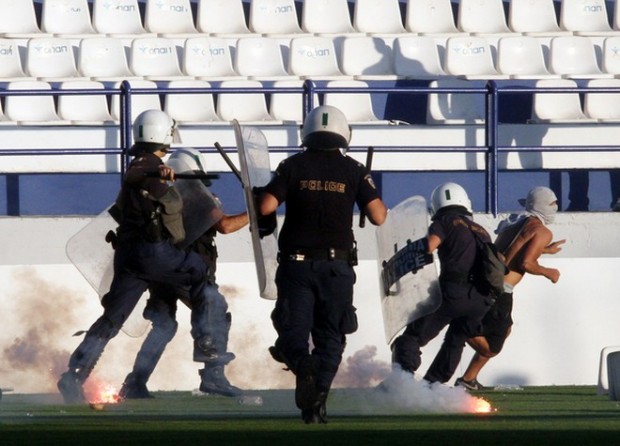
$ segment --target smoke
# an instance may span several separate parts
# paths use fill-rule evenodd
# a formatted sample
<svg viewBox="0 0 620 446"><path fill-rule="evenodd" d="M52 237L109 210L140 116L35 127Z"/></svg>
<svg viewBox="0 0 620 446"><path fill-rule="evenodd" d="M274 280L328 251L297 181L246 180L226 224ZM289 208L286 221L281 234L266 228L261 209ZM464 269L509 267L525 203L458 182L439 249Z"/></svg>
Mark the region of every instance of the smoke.
<svg viewBox="0 0 620 446"><path fill-rule="evenodd" d="M333 387L341 387L345 388L358 387L374 387L386 378L389 373L391 368L390 364L383 361L378 361L374 359L377 353L377 346L365 346L363 349L356 352L341 363L338 373L333 383Z"/></svg>

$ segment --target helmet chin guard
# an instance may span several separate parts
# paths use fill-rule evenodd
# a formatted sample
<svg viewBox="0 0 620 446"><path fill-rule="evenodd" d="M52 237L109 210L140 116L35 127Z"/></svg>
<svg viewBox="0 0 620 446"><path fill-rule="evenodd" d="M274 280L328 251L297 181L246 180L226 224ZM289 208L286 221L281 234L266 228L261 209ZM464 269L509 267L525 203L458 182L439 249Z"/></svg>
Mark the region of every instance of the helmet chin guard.
<svg viewBox="0 0 620 446"><path fill-rule="evenodd" d="M301 131L302 146L312 150L330 150L340 148L347 148L349 144L351 136L351 129L344 114L338 109L332 106L323 105L315 108L308 115L304 121Z"/></svg>

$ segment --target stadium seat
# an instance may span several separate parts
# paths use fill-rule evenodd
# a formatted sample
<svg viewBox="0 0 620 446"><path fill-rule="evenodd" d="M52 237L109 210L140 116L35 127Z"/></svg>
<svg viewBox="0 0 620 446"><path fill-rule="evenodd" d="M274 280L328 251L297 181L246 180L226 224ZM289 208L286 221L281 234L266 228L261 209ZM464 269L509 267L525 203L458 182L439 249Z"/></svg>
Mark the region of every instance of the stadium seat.
<svg viewBox="0 0 620 446"><path fill-rule="evenodd" d="M110 37L101 37L96 38L82 39L80 42L77 67L80 75L102 82L114 82L126 79L139 78L129 71L125 45L121 39Z"/></svg>
<svg viewBox="0 0 620 446"><path fill-rule="evenodd" d="M40 80L59 82L66 80L78 80L78 75L74 52L74 48L69 39L59 38L35 38L28 40L24 68L27 75L34 77ZM81 80L87 80L86 77Z"/></svg>
<svg viewBox="0 0 620 446"><path fill-rule="evenodd" d="M620 351L620 346L607 346L602 349L600 353L599 366L599 375L597 387L597 395L605 395L609 393L609 382L608 378L607 357L611 352L615 352Z"/></svg>
<svg viewBox="0 0 620 446"><path fill-rule="evenodd" d="M51 95L32 95L22 96L8 95L5 97L4 110L6 118L10 121L14 121L21 125L36 125L41 126L65 124L70 122L61 120L56 112L54 97ZM9 82L6 89L10 91L35 90L40 90L47 91L51 90L51 85L45 81L21 81Z"/></svg>
<svg viewBox="0 0 620 446"><path fill-rule="evenodd" d="M468 79L507 79L507 75L498 73L494 64L491 47L488 41L485 37L477 36L457 36L447 38L444 65L445 72L450 75L462 77Z"/></svg>
<svg viewBox="0 0 620 446"><path fill-rule="evenodd" d="M174 37L178 38L187 37L194 37L197 32L194 24L194 20L190 0L146 0L145 11L144 26L147 32L158 34L161 37Z"/></svg>
<svg viewBox="0 0 620 446"><path fill-rule="evenodd" d="M539 40L535 37L528 35L517 35L510 37L503 37L499 39L498 44L497 70L500 73L508 75L514 79L528 79L559 78L560 75L549 73L545 61L543 48Z"/></svg>
<svg viewBox="0 0 620 446"><path fill-rule="evenodd" d="M169 92L164 95L164 111L179 124L188 125L194 125L214 122L219 120L215 110L214 97L212 93L171 93ZM211 84L206 81L189 79L191 80L177 80L166 83L166 87L171 88L210 88Z"/></svg>
<svg viewBox="0 0 620 446"><path fill-rule="evenodd" d="M399 2L398 0L356 0L354 9L353 26L357 31L369 34L400 34L405 33Z"/></svg>
<svg viewBox="0 0 620 446"><path fill-rule="evenodd" d="M132 38L139 37L150 37L143 27L138 0L116 0L114 3L109 0L93 0L93 5L92 20L93 26L97 33L117 37L128 37ZM156 36L150 35L151 38Z"/></svg>
<svg viewBox="0 0 620 446"><path fill-rule="evenodd" d="M455 35L460 32L456 26L451 0L408 0L406 8L405 27L407 31L420 34L440 34Z"/></svg>
<svg viewBox="0 0 620 446"><path fill-rule="evenodd" d="M231 52L229 43L227 39L216 37L194 37L185 40L183 51L182 66L182 70L185 75L194 77L201 80L213 81L222 80L235 80L245 79L245 76L241 76L234 72Z"/></svg>
<svg viewBox="0 0 620 446"><path fill-rule="evenodd" d="M199 0L197 10L197 28L200 33L208 33L215 36L240 37L246 36L250 33L246 21L243 5L241 0Z"/></svg>
<svg viewBox="0 0 620 446"><path fill-rule="evenodd" d="M387 124L389 121L379 119L374 112L370 93L366 92L357 93L335 92L326 92L323 98L323 104L337 107L343 112L350 124ZM368 83L356 80L334 80L326 83L326 88L359 88L363 89L368 88Z"/></svg>
<svg viewBox="0 0 620 446"><path fill-rule="evenodd" d="M432 125L454 124L456 125L483 124L485 120L485 95L474 93L432 93L428 95L427 117L426 122ZM462 79L445 78L432 81L429 86L431 88L486 88L486 82L481 80L475 81L470 81Z"/></svg>
<svg viewBox="0 0 620 446"><path fill-rule="evenodd" d="M554 0L511 0L509 6L509 28L514 32L537 36L557 36L570 34L570 32L561 30L558 24Z"/></svg>
<svg viewBox="0 0 620 446"><path fill-rule="evenodd" d="M561 0L560 17L560 25L561 29L573 32L576 35L593 35L608 34L612 32L608 19L606 4L605 0L591 0L586 3L582 0Z"/></svg>
<svg viewBox="0 0 620 446"><path fill-rule="evenodd" d="M87 0L47 0L42 3L41 20L41 27L44 32L52 34L59 37L79 37L81 38L95 36L96 34L92 26L90 11Z"/></svg>
<svg viewBox="0 0 620 446"><path fill-rule="evenodd" d="M259 93L237 92L239 93L218 93L216 109L217 113L221 120L226 121L231 121L235 119L246 123L251 122L268 124L273 122L267 108L265 94ZM224 81L219 86L224 89L253 88L261 88L262 84L258 81L252 80L242 80Z"/></svg>
<svg viewBox="0 0 620 446"><path fill-rule="evenodd" d="M583 112L578 92L554 93L548 93L540 92L534 94L533 98L531 122L586 122L586 117ZM577 84L574 80L568 79L545 79L536 81L535 88L576 88Z"/></svg>
<svg viewBox="0 0 620 446"><path fill-rule="evenodd" d="M342 40L341 59L341 69L343 74L361 80L392 80L397 78L394 72L394 67L392 50L381 37L376 37L367 36L363 37L348 37Z"/></svg>
<svg viewBox="0 0 620 446"><path fill-rule="evenodd" d="M620 121L620 79L594 79L586 82L586 88L618 88L618 93L603 93L585 92L584 99L583 110L586 117L596 119L603 122L608 121Z"/></svg>
<svg viewBox="0 0 620 446"><path fill-rule="evenodd" d="M131 72L148 80L168 80L181 79L187 77L180 71L179 59L176 45L174 40L162 37L150 38L133 38L130 50L129 65Z"/></svg>
<svg viewBox="0 0 620 446"><path fill-rule="evenodd" d="M91 94L79 95L72 94L68 95L59 95L57 102L57 112L60 119L69 121L74 125L115 125L108 108L108 101L106 95L99 95ZM94 81L69 81L60 83L59 88L62 90L100 90L104 89L104 85L100 82Z"/></svg>
<svg viewBox="0 0 620 446"><path fill-rule="evenodd" d="M607 355L606 361L607 363L608 387L608 392L610 400L615 401L620 400L620 351L610 351Z"/></svg>
<svg viewBox="0 0 620 446"><path fill-rule="evenodd" d="M308 37L296 37L291 40L289 55L289 73L294 76L297 76L303 79L321 79L325 80L334 79L341 79L345 77L340 70L338 66L338 62L334 42L331 38L322 36L310 36Z"/></svg>
<svg viewBox="0 0 620 446"><path fill-rule="evenodd" d="M614 77L606 73L602 73L598 64L595 47L589 37L581 36L552 37L550 44L548 69L552 73L559 74L566 78L577 79L582 79L608 77Z"/></svg>
<svg viewBox="0 0 620 446"><path fill-rule="evenodd" d="M34 1L16 0L2 0L0 19L0 34L6 38L19 38L21 39L39 37L45 37L45 33L42 32L38 24L34 5Z"/></svg>
<svg viewBox="0 0 620 446"><path fill-rule="evenodd" d="M301 21L302 30L308 33L313 33L318 35L341 34L351 34L355 33L352 23L347 0L304 0L303 5Z"/></svg>
<svg viewBox="0 0 620 446"><path fill-rule="evenodd" d="M474 35L485 34L508 34L512 32L507 25L506 17L502 0L461 0L458 7L457 24L459 29L463 32L470 33Z"/></svg>
<svg viewBox="0 0 620 446"><path fill-rule="evenodd" d="M446 75L441 66L439 51L436 41L432 37L424 36L411 36L407 37L399 37L394 40L393 47L394 73L399 77L413 79L434 79Z"/></svg>
<svg viewBox="0 0 620 446"><path fill-rule="evenodd" d="M34 78L26 76L22 66L20 50L17 39L0 38L0 82L6 82L18 80L35 80Z"/></svg>
<svg viewBox="0 0 620 446"><path fill-rule="evenodd" d="M284 124L293 124L300 125L303 121L303 94L299 93L271 93L269 104L269 113L272 120L281 122ZM284 88L303 88L304 80L281 80L273 83L272 87L279 89ZM318 105L318 99L316 96L314 105Z"/></svg>
<svg viewBox="0 0 620 446"><path fill-rule="evenodd" d="M162 110L162 107L159 95L157 89L157 85L154 81L146 80L130 80L128 82L132 90L139 89L146 89L153 90L153 94L147 93L142 94L134 93L131 97L131 114L132 120L143 111L153 109L158 110ZM112 117L115 121L120 121L120 95L114 94L111 99L110 110ZM114 88L121 88L122 81L114 84Z"/></svg>
<svg viewBox="0 0 620 446"><path fill-rule="evenodd" d="M620 36L616 37L608 37L604 39L603 46L602 69L603 72L616 76L620 76Z"/></svg>
<svg viewBox="0 0 620 446"><path fill-rule="evenodd" d="M293 78L286 71L284 63L283 50L289 50L282 45L280 40L276 38L266 37L249 37L237 40L236 50L233 57L233 65L234 69L239 75L256 80L272 80Z"/></svg>
<svg viewBox="0 0 620 446"><path fill-rule="evenodd" d="M302 33L299 23L294 0L251 0L250 4L249 21L249 28L254 33L269 35L293 35Z"/></svg>

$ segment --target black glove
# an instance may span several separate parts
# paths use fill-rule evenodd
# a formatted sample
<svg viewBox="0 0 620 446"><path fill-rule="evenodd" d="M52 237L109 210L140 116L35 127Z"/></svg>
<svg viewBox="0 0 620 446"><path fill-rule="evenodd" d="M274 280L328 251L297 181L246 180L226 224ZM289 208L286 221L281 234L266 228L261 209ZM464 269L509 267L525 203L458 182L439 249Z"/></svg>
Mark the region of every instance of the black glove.
<svg viewBox="0 0 620 446"><path fill-rule="evenodd" d="M262 194L265 189L264 187L254 187L252 189L257 217L257 223L259 236L261 239L273 233L277 227L277 223L276 212L272 212L271 214L264 216L259 212L260 206L260 198Z"/></svg>

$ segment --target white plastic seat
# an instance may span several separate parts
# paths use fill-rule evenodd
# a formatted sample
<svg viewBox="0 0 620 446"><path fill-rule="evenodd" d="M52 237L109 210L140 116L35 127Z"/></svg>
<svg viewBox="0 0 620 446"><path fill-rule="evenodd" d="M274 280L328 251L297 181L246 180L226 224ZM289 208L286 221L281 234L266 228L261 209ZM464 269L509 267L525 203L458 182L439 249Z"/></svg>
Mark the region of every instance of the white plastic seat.
<svg viewBox="0 0 620 446"><path fill-rule="evenodd" d="M189 125L201 124L220 121L215 110L214 98L212 93L166 93L164 97L164 105L163 109L169 116L180 124ZM191 80L179 80L168 82L166 86L169 88L210 88L211 84L206 81L189 79Z"/></svg>
<svg viewBox="0 0 620 446"><path fill-rule="evenodd" d="M508 28L502 0L461 0L458 7L457 26L463 32L470 33L474 35L485 34L508 34L512 31Z"/></svg>
<svg viewBox="0 0 620 446"><path fill-rule="evenodd" d="M562 77L574 79L613 77L612 75L606 73L602 73L599 67L595 48L592 42L588 37L582 36L568 36L564 37L555 37L550 40L549 61L548 67L551 73L562 75Z"/></svg>
<svg viewBox="0 0 620 446"><path fill-rule="evenodd" d="M69 36L74 37L90 37L96 35L91 22L91 16L87 0L47 0L42 3L41 20L41 27L43 31L61 37Z"/></svg>
<svg viewBox="0 0 620 446"><path fill-rule="evenodd" d="M341 70L344 75L352 76L360 80L364 79L369 80L388 80L397 78L394 72L394 67L392 50L381 37L376 37L366 36L364 37L348 37L342 40L341 59Z"/></svg>
<svg viewBox="0 0 620 446"><path fill-rule="evenodd" d="M130 72L128 65L125 45L121 39L110 37L100 37L96 38L82 39L80 42L77 67L80 75L88 77L94 80L105 82L113 82L120 81L124 79L136 79L139 77Z"/></svg>
<svg viewBox="0 0 620 446"><path fill-rule="evenodd" d="M172 80L185 78L185 75L181 72L175 40L162 37L150 38L146 38L137 38L132 41L130 50L129 65L131 72L148 80Z"/></svg>
<svg viewBox="0 0 620 446"><path fill-rule="evenodd" d="M322 36L311 36L307 37L298 37L291 40L289 55L289 74L305 79L321 79L325 80L334 79L339 79L344 77L338 66L338 61L334 42L331 38Z"/></svg>
<svg viewBox="0 0 620 446"><path fill-rule="evenodd" d="M588 0L588 3L581 0L562 0L560 11L560 27L564 30L571 31L576 35L593 35L610 34L612 30L608 20L606 4L605 0Z"/></svg>
<svg viewBox="0 0 620 446"><path fill-rule="evenodd" d="M511 0L509 6L509 13L508 17L509 27L513 32L522 33L526 35L541 36L557 36L570 34L570 32L561 30L559 26L554 4L555 0Z"/></svg>
<svg viewBox="0 0 620 446"><path fill-rule="evenodd" d="M69 124L69 122L61 120L57 114L53 95L34 95L22 96L8 95L5 97L4 110L6 118L10 121L14 121L21 125L52 125ZM34 90L48 91L52 89L49 83L42 81L16 81L7 83L7 90L11 91Z"/></svg>
<svg viewBox="0 0 620 446"><path fill-rule="evenodd" d="M603 122L608 121L620 121L620 79L595 79L587 81L586 88L619 88L618 93L595 93L585 92L584 99L583 110L586 117L599 120Z"/></svg>
<svg viewBox="0 0 620 446"><path fill-rule="evenodd" d="M615 76L620 76L620 36L616 37L608 37L604 39L603 46L602 69L603 73L611 74Z"/></svg>
<svg viewBox="0 0 620 446"><path fill-rule="evenodd" d="M403 34L405 30L398 0L356 0L354 9L353 26L357 31L369 34L383 34L387 35L394 34Z"/></svg>
<svg viewBox="0 0 620 446"><path fill-rule="evenodd" d="M303 121L303 93L271 93L269 104L269 114L274 121L279 121L285 124L293 124L300 125ZM271 87L278 88L302 88L304 80L281 80L273 83ZM315 94L315 104L318 105L318 98Z"/></svg>
<svg viewBox="0 0 620 446"><path fill-rule="evenodd" d="M408 0L405 19L405 27L407 31L420 34L436 34L440 35L453 34L458 34L460 31L456 28L451 0Z"/></svg>
<svg viewBox="0 0 620 446"><path fill-rule="evenodd" d="M609 380L607 364L607 357L610 353L620 351L620 346L606 346L601 350L599 360L599 374L597 388L597 395L605 395L609 393Z"/></svg>
<svg viewBox="0 0 620 446"><path fill-rule="evenodd" d="M34 78L27 76L24 71L21 60L20 51L17 39L0 38L0 82L6 82L18 80L34 80Z"/></svg>
<svg viewBox="0 0 620 446"><path fill-rule="evenodd" d="M497 72L507 75L514 79L528 79L559 78L560 75L549 73L545 61L543 49L539 40L532 36L519 35L511 37L501 37L498 42Z"/></svg>
<svg viewBox="0 0 620 446"><path fill-rule="evenodd" d="M147 32L158 34L161 37L175 37L179 38L188 37L194 37L197 32L194 21L190 0L146 0L145 11L144 26Z"/></svg>
<svg viewBox="0 0 620 446"><path fill-rule="evenodd" d="M479 124L483 124L485 120L485 95L481 93L430 93L428 96L427 115L426 122L431 125L446 124L462 125ZM430 88L485 88L487 82L483 81L470 81L462 79L446 78L434 80L429 85Z"/></svg>
<svg viewBox="0 0 620 446"><path fill-rule="evenodd" d="M441 65L439 50L436 42L432 37L424 36L411 36L409 37L399 37L394 40L393 47L394 70L395 74L399 77L414 79L434 79L446 75Z"/></svg>
<svg viewBox="0 0 620 446"><path fill-rule="evenodd" d="M288 48L283 48L279 39L268 37L249 37L237 40L236 50L233 57L233 68L239 75L256 80L273 80L290 78L293 77L286 72L282 51Z"/></svg>
<svg viewBox="0 0 620 446"><path fill-rule="evenodd" d="M16 0L2 0L0 19L0 36L7 38L25 38L44 37L46 33L42 32L38 24L34 5L34 1Z"/></svg>
<svg viewBox="0 0 620 446"><path fill-rule="evenodd" d="M157 88L157 84L153 81L147 80L129 80L128 82L132 90L139 89L152 89L154 94L131 94L131 116L133 120L143 111L152 109L161 110L162 106ZM110 111L112 118L116 121L120 121L120 95L113 94L110 103ZM114 88L120 88L123 81L121 81L114 84Z"/></svg>
<svg viewBox="0 0 620 446"><path fill-rule="evenodd" d="M301 23L302 30L308 33L313 33L318 35L349 34L355 33L352 23L347 0L304 0L302 12Z"/></svg>
<svg viewBox="0 0 620 446"><path fill-rule="evenodd" d="M325 92L323 99L323 104L334 106L340 109L346 117L349 123L354 124L387 124L388 121L379 119L374 112L372 104L371 96L369 92L356 93L338 92ZM368 83L356 80L336 80L325 83L327 88L368 88Z"/></svg>
<svg viewBox="0 0 620 446"><path fill-rule="evenodd" d="M274 123L268 112L265 95L260 93L237 92L239 93L218 93L216 109L217 113L221 120L226 121L238 120L239 122ZM231 81L224 81L219 86L224 89L228 88L232 89L243 88L262 88L262 84L258 81L252 80L236 80Z"/></svg>
<svg viewBox="0 0 620 446"><path fill-rule="evenodd" d="M294 0L250 0L249 27L253 33L269 35L291 35L303 33L299 24Z"/></svg>
<svg viewBox="0 0 620 446"><path fill-rule="evenodd" d="M576 122L585 121L586 117L582 109L580 98L578 92L555 93L541 93L533 94L532 113L532 122ZM576 88L577 84L574 80L568 79L549 79L545 80L538 80L535 84L535 88Z"/></svg>
<svg viewBox="0 0 620 446"><path fill-rule="evenodd" d="M197 10L197 28L200 33L208 33L215 36L240 37L246 36L250 33L246 21L243 5L241 0L199 0Z"/></svg>
<svg viewBox="0 0 620 446"><path fill-rule="evenodd" d="M455 37L449 37L446 42L446 46L444 68L447 74L462 77L468 79L495 79L508 78L508 75L500 74L495 67L491 47L488 41L485 37L477 36L457 36Z"/></svg>
<svg viewBox="0 0 620 446"><path fill-rule="evenodd" d="M230 46L227 39L216 37L193 37L185 40L183 51L182 64L182 71L185 75L194 77L198 79L207 81L245 79L245 76L240 76L234 71Z"/></svg>
<svg viewBox="0 0 620 446"><path fill-rule="evenodd" d="M59 95L57 102L57 111L58 115L61 119L70 121L74 125L115 125L114 121L111 116L108 107L108 101L106 95L97 95L93 94L77 95L72 94L70 95ZM100 82L94 81L69 81L59 84L60 90L100 90L104 89L104 85Z"/></svg>
<svg viewBox="0 0 620 446"><path fill-rule="evenodd" d="M79 76L77 70L74 52L74 47L69 39L50 37L52 38L35 38L28 40L24 68L27 75L34 77L40 80L59 82L66 80L78 80Z"/></svg>
<svg viewBox="0 0 620 446"><path fill-rule="evenodd" d="M92 22L93 26L97 33L117 37L147 37L148 35L143 26L139 7L138 0L116 0L113 2L109 0L93 0Z"/></svg>

